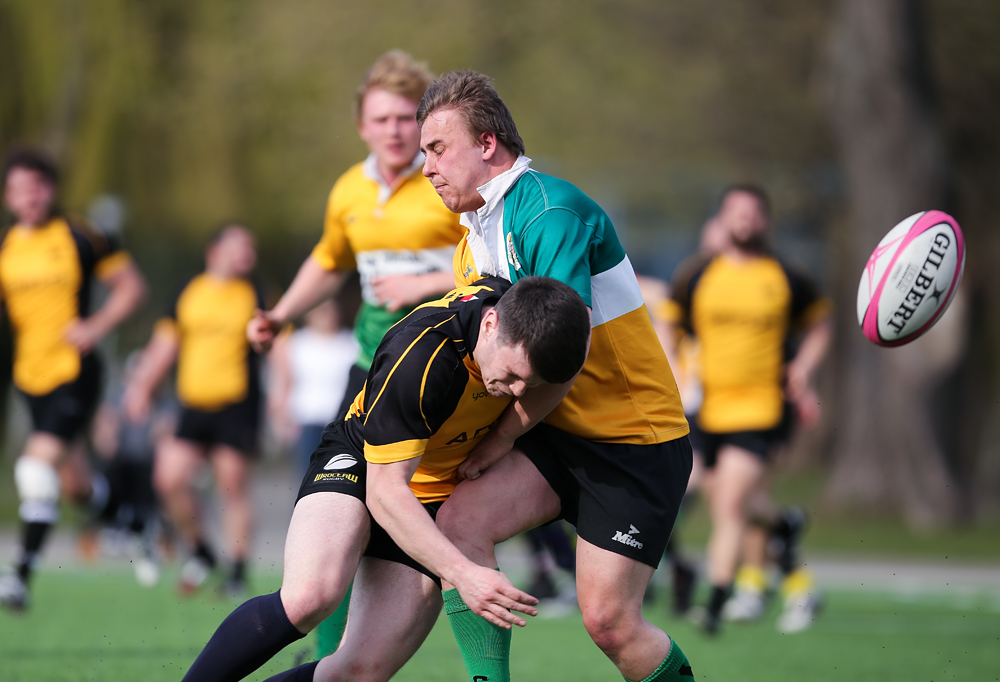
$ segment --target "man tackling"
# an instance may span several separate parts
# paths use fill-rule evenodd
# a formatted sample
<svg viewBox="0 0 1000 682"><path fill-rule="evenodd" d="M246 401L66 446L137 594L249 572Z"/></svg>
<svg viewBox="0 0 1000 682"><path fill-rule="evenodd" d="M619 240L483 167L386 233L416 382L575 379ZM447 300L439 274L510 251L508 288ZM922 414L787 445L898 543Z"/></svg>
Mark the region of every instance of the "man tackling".
<svg viewBox="0 0 1000 682"><path fill-rule="evenodd" d="M432 518L458 482L457 469L472 448L488 434L511 401L546 382L567 383L579 372L586 356L590 329L586 307L575 291L554 279L536 277L512 284L501 279L483 280L423 305L391 328L378 348L364 386L344 421L329 424L302 483L286 540L283 582L279 592L248 600L225 619L189 671L185 680L238 680L252 672L287 645L301 638L337 607L354 578L349 624L340 648L330 656L278 675L272 680L388 680L419 647L436 620L442 602L436 575L405 553L421 556L416 547L433 556L440 576L489 604L492 616L507 623L525 624L512 610L534 615L534 599L512 586L502 574L468 560L439 531Z"/></svg>

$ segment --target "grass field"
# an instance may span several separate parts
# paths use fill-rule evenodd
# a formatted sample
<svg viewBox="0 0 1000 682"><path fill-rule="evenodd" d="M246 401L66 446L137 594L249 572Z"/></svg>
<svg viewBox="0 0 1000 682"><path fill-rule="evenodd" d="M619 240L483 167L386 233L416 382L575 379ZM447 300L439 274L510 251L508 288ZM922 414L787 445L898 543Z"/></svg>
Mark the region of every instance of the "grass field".
<svg viewBox="0 0 1000 682"><path fill-rule="evenodd" d="M669 618L663 605L649 607L646 617L675 636L691 661L698 680L745 682L813 682L976 681L1000 679L1000 592L967 593L961 600L928 594L922 596L851 592L828 592L826 609L811 631L783 636L773 629L774 611L765 623L729 628L718 639L708 640L689 624ZM179 680L215 627L234 606L209 592L187 600L174 595L169 574L157 589L139 589L126 569L58 570L52 567L38 575L33 609L20 617L0 612L0 680L7 682ZM512 678L520 682L579 682L621 679L613 667L588 640L578 615L557 619L536 619L514 635ZM395 679L416 682L466 679L447 621L442 617L422 649ZM294 656L309 646L290 646L252 679L262 679L293 664ZM277 577L258 577L253 586L260 592L276 589Z"/></svg>

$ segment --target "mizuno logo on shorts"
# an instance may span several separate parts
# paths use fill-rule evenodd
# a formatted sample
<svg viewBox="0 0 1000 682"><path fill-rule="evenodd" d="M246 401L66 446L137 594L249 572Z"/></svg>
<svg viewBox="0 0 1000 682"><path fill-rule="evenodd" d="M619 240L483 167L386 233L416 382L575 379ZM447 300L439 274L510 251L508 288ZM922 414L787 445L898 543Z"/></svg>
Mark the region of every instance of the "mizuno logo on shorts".
<svg viewBox="0 0 1000 682"><path fill-rule="evenodd" d="M324 467L324 470L338 470L347 469L357 464L357 459L353 456L349 454L338 454L330 459Z"/></svg>
<svg viewBox="0 0 1000 682"><path fill-rule="evenodd" d="M617 530L612 540L633 548L639 549L643 549L643 543L636 540L631 536L640 532L634 525L630 524L630 529L628 533L623 533Z"/></svg>

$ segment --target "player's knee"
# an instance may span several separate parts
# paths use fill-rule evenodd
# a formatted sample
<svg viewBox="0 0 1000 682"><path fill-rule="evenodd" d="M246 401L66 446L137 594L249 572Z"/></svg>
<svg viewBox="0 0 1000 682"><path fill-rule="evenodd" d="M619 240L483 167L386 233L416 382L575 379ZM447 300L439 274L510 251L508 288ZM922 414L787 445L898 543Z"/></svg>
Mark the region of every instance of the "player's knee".
<svg viewBox="0 0 1000 682"><path fill-rule="evenodd" d="M302 631L310 631L336 610L344 596L345 590L340 588L330 580L317 579L308 581L298 581L283 585L281 589L281 600L290 622Z"/></svg>
<svg viewBox="0 0 1000 682"><path fill-rule="evenodd" d="M605 605L595 605L582 608L582 615L585 628L597 646L607 655L612 658L626 646L631 637L631 625L617 609L610 609Z"/></svg>
<svg viewBox="0 0 1000 682"><path fill-rule="evenodd" d="M15 465L15 485L21 502L20 513L22 520L32 522L54 523L58 515L58 503L60 491L60 482L58 474L54 466L48 462L30 456L20 456Z"/></svg>

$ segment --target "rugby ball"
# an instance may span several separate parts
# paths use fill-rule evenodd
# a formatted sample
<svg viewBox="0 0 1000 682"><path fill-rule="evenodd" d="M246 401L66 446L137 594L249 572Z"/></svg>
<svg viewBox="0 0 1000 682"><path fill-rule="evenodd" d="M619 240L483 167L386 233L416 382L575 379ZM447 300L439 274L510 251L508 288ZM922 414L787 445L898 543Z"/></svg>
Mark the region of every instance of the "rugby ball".
<svg viewBox="0 0 1000 682"><path fill-rule="evenodd" d="M866 264L859 286L857 303L858 321L867 339L881 346L892 347L907 343L921 336L940 318L951 302L959 286L965 268L965 247L963 234L955 219L940 211L932 210L915 214L896 225L880 242Z"/></svg>

